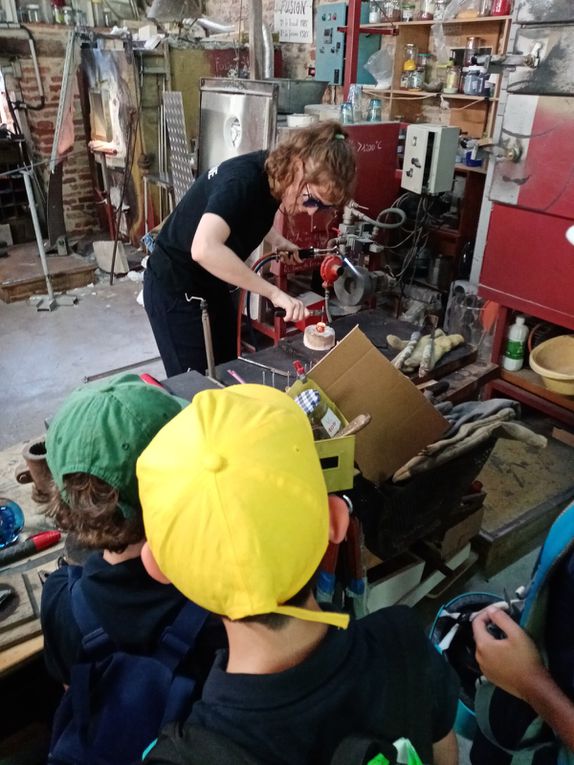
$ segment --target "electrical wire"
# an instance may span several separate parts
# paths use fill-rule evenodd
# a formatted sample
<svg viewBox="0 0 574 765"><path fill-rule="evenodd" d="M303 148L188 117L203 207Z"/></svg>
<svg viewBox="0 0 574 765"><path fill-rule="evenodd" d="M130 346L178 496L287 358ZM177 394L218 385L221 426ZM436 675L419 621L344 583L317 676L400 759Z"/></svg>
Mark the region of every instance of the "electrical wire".
<svg viewBox="0 0 574 765"><path fill-rule="evenodd" d="M249 333L255 347L254 339L252 333L252 324L250 308L250 303L251 291L242 289L239 298L238 306L237 329L237 355L241 356L241 321L244 307L245 307ZM266 264L277 259L276 253L272 253L257 260L250 269L257 274Z"/></svg>

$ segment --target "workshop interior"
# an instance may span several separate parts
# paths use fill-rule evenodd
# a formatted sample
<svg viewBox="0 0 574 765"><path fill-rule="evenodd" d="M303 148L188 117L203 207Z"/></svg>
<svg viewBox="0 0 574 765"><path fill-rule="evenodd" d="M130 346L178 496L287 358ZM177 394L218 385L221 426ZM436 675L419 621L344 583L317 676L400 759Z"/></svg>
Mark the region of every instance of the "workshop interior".
<svg viewBox="0 0 574 765"><path fill-rule="evenodd" d="M45 763L51 720L62 693L43 667L40 610L42 583L74 547L45 511L52 476L46 460L46 435L58 406L73 389L128 372L189 402L202 391L254 383L286 392L309 418L328 491L345 497L351 514L346 540L329 547L319 570L317 601L359 619L397 603L419 610L426 625L446 616L446 626L433 626L432 639L447 654L457 628L447 613L451 599L474 588L490 594L479 606L504 600L519 611L536 555L552 525L574 498L574 6L565 0L352 0L341 2L258 0L232 3L216 0L0 0L0 368L8 381L1 403L6 426L0 456L0 696L15 701L0 723L0 761ZM275 217L275 229L296 248L290 257L262 242L246 262L255 275L305 304L306 316L293 323L259 293L229 286L236 319L235 358L219 364L213 349L210 300L200 300L205 369L166 377L142 304L145 268L165 222L201 175L248 152L271 151L296 132L330 119L339 122L355 152L356 174L352 198L335 208L307 193L313 209ZM451 659L463 682L459 712L474 716L474 684L481 672ZM35 392L60 366L68 377L45 397Z"/></svg>

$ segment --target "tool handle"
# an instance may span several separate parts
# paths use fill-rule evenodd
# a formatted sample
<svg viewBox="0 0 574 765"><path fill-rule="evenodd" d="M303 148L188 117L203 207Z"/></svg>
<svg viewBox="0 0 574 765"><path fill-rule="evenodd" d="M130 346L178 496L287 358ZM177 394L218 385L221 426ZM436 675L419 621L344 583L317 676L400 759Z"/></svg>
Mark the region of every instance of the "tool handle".
<svg viewBox="0 0 574 765"><path fill-rule="evenodd" d="M337 433L337 437L342 437L352 435L357 433L365 427L371 422L371 414L359 414L354 418L343 428Z"/></svg>

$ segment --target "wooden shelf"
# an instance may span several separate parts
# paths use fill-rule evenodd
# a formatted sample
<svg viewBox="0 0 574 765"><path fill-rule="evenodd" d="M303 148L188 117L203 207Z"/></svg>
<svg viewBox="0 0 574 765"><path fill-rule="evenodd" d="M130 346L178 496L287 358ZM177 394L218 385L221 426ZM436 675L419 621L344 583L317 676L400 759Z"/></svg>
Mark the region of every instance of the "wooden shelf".
<svg viewBox="0 0 574 765"><path fill-rule="evenodd" d="M502 379L524 390L534 394L561 407L574 413L574 397L568 397L552 391L545 387L541 377L529 368L523 369L517 372L509 372L501 367L500 375Z"/></svg>
<svg viewBox="0 0 574 765"><path fill-rule="evenodd" d="M367 23L360 25L360 32L367 33L375 31L379 29L387 29L397 27L406 27L429 26L437 24L450 25L480 23L490 22L495 23L503 22L512 18L511 16L497 16L481 17L465 19L434 20L408 21L410 22L396 21L390 21L371 24ZM340 27L340 31L347 31L347 27Z"/></svg>

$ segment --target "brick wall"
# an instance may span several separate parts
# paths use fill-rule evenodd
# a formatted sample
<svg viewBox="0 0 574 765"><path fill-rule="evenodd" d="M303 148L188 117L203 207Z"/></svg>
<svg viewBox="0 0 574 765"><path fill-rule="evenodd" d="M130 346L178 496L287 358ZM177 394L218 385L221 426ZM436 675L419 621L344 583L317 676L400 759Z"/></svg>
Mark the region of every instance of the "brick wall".
<svg viewBox="0 0 574 765"><path fill-rule="evenodd" d="M62 81L63 68L68 28L38 24L29 26L35 42L41 79L46 99L44 108L38 111L28 110L27 117L36 161L49 158L51 153ZM64 162L63 183L63 199L66 228L68 235L77 236L94 232L100 228L96 209L84 129L78 93L74 97L74 127L75 139L72 155ZM21 76L18 82L25 102L35 106L39 101L39 94L27 40L24 35L15 33L10 29L10 39L1 34L0 45L3 49L10 48L18 57L21 68ZM47 190L49 174L48 166L44 165L40 170Z"/></svg>

